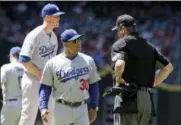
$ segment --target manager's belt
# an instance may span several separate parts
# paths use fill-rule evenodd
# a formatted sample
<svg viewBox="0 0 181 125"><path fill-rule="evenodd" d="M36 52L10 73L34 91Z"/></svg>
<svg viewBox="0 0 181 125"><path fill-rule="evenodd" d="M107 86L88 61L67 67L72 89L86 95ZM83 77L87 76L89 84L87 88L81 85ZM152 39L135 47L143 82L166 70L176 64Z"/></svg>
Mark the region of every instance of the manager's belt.
<svg viewBox="0 0 181 125"><path fill-rule="evenodd" d="M16 98L12 99L8 99L5 101L17 101L19 99L14 99Z"/></svg>
<svg viewBox="0 0 181 125"><path fill-rule="evenodd" d="M87 103L87 100L82 101L78 102L70 102L60 99L56 100L56 102L72 107L78 107L82 105Z"/></svg>

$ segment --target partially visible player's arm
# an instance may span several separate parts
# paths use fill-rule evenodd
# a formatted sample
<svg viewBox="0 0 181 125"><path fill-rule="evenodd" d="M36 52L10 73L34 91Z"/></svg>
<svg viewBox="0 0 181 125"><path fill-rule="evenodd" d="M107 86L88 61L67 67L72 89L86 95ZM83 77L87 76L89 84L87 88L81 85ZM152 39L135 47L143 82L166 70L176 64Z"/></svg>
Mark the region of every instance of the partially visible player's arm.
<svg viewBox="0 0 181 125"><path fill-rule="evenodd" d="M90 72L89 82L89 86L90 102L89 116L89 120L90 124L95 121L97 117L97 113L99 104L99 92L98 81L102 80L101 79L98 73L97 68L93 59L91 57L90 62L91 69Z"/></svg>
<svg viewBox="0 0 181 125"><path fill-rule="evenodd" d="M39 94L39 98L40 106L40 110L48 110L48 103L49 99L52 89L52 87L47 85L42 84L40 85Z"/></svg>
<svg viewBox="0 0 181 125"><path fill-rule="evenodd" d="M99 87L98 86L99 82L97 80L97 82L90 84L89 87L90 101L90 108L96 109L98 107L99 103Z"/></svg>
<svg viewBox="0 0 181 125"><path fill-rule="evenodd" d="M34 54L37 54L34 52L36 47L38 43L38 42L34 36L31 35L33 34L28 34L25 39L20 53L20 59L19 59L20 61L28 71L29 72L33 74L40 80L41 78L41 73L38 68L34 66L31 60Z"/></svg>
<svg viewBox="0 0 181 125"><path fill-rule="evenodd" d="M48 103L49 99L52 89L52 82L53 84L52 78L53 80L52 73L50 68L50 64L47 62L44 68L42 76L40 83L41 83L39 91L39 97L40 107L41 111L46 110L48 110Z"/></svg>
<svg viewBox="0 0 181 125"><path fill-rule="evenodd" d="M31 61L30 57L26 56L20 56L19 60L28 71L29 72L36 76L40 81L41 77L41 73L39 69L33 65L32 61Z"/></svg>
<svg viewBox="0 0 181 125"><path fill-rule="evenodd" d="M94 109L96 109L98 107L99 103L99 85L98 87L99 82L101 79L98 73L96 65L93 59L91 58L90 62L92 69L90 74L89 83L89 87L90 101L90 107Z"/></svg>
<svg viewBox="0 0 181 125"><path fill-rule="evenodd" d="M1 67L0 78L1 79L0 82L0 89L2 85L1 84L5 84L7 82L8 76L8 70L6 69L6 65L4 65Z"/></svg>
<svg viewBox="0 0 181 125"><path fill-rule="evenodd" d="M49 99L51 92L52 89L51 86L45 85L46 84L41 84L40 86L39 93L39 97L40 107L41 115L42 119L45 123L48 122L48 114L49 116L48 105Z"/></svg>
<svg viewBox="0 0 181 125"><path fill-rule="evenodd" d="M161 53L156 50L155 51L156 58L157 62L157 65L160 65L156 67L159 67L160 71L158 73L155 77L154 84L154 86L156 86L162 83L169 75L173 70L173 66L166 57L164 57Z"/></svg>
<svg viewBox="0 0 181 125"><path fill-rule="evenodd" d="M0 80L1 78L0 82L1 84L5 84L7 81L8 74L8 70L6 69L6 65L3 65L1 68L1 73L0 76L1 76Z"/></svg>

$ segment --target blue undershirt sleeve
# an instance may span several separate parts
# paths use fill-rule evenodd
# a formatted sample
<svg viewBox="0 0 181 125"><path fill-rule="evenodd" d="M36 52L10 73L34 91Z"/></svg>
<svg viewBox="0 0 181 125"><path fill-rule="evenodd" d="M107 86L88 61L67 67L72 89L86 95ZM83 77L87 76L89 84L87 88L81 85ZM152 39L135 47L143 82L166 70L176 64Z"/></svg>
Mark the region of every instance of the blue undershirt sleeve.
<svg viewBox="0 0 181 125"><path fill-rule="evenodd" d="M41 84L40 87L39 92L39 96L40 110L44 109L48 109L48 103L49 99L52 89L52 87L44 84Z"/></svg>
<svg viewBox="0 0 181 125"><path fill-rule="evenodd" d="M94 83L89 85L89 89L90 99L90 106L91 108L95 108L98 107L99 103L99 89L98 84L99 82L98 81Z"/></svg>
<svg viewBox="0 0 181 125"><path fill-rule="evenodd" d="M31 60L30 57L26 56L20 56L19 59L19 61L25 63Z"/></svg>

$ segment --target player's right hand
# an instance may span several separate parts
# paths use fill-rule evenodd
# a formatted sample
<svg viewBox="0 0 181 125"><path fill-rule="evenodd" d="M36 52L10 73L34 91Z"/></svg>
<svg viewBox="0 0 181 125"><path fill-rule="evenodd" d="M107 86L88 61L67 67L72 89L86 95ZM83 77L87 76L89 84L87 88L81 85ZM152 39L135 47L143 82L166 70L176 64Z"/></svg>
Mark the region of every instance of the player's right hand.
<svg viewBox="0 0 181 125"><path fill-rule="evenodd" d="M49 111L47 109L43 109L42 111L41 109L41 115L42 119L46 124L48 121Z"/></svg>
<svg viewBox="0 0 181 125"><path fill-rule="evenodd" d="M89 121L91 125L96 119L97 117L97 111L94 109L90 109L89 112Z"/></svg>

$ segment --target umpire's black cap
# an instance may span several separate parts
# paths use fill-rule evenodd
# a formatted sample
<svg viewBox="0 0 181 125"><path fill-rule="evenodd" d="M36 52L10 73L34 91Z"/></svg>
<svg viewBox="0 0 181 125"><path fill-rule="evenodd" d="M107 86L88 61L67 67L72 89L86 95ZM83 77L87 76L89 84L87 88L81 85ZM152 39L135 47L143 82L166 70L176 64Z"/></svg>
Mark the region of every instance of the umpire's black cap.
<svg viewBox="0 0 181 125"><path fill-rule="evenodd" d="M134 26L136 25L136 21L135 21L134 17L130 16L131 15L123 14L125 15L121 15L117 18L116 23L116 27L115 25L112 29L112 31L117 30L118 27L121 26L129 27Z"/></svg>

